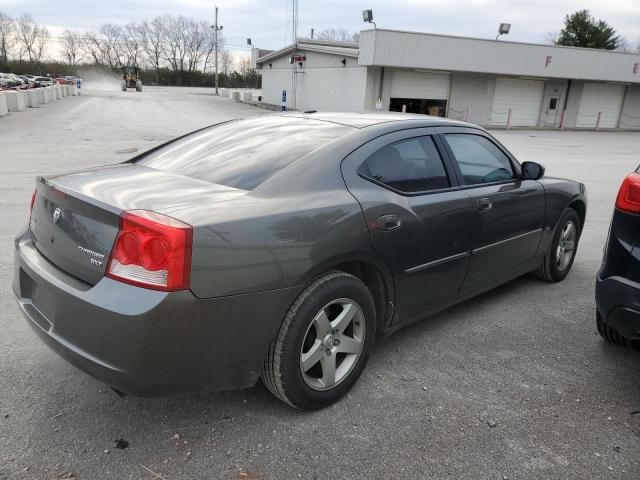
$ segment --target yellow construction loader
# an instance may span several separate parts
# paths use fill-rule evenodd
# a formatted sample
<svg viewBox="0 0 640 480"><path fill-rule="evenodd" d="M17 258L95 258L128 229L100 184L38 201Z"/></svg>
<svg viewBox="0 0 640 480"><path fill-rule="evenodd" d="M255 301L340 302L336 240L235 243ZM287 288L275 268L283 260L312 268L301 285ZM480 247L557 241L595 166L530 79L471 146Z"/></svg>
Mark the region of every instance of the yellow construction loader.
<svg viewBox="0 0 640 480"><path fill-rule="evenodd" d="M142 82L139 77L138 68L133 66L124 66L123 69L123 73L121 81L121 87L122 91L127 91L128 88L135 88L137 92L142 92Z"/></svg>

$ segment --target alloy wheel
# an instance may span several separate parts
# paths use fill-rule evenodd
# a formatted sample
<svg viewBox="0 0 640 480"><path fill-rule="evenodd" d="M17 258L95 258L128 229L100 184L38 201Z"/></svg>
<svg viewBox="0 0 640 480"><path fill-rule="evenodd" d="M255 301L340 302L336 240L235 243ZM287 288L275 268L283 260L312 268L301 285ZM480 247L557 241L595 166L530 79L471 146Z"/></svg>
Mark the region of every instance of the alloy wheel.
<svg viewBox="0 0 640 480"><path fill-rule="evenodd" d="M564 226L561 231L556 252L556 265L559 271L564 271L570 264L574 254L577 235L577 231L575 223L573 221L569 221Z"/></svg>
<svg viewBox="0 0 640 480"><path fill-rule="evenodd" d="M322 391L331 389L343 381L355 367L364 347L366 325L363 312L359 305L351 299L341 298L333 301L324 306L314 317L305 334L300 355L300 366L304 382L312 389Z"/></svg>

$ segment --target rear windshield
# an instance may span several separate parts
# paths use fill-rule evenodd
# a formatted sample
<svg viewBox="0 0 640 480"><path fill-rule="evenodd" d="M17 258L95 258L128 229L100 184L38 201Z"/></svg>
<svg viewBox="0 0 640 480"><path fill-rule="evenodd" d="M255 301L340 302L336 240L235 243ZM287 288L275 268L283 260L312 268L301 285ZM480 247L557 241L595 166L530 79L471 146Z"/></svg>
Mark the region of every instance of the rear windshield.
<svg viewBox="0 0 640 480"><path fill-rule="evenodd" d="M205 129L171 143L136 161L137 164L243 190L252 190L266 180L298 159L315 149L353 130L352 127L338 124L296 117L276 116L265 116L233 122Z"/></svg>

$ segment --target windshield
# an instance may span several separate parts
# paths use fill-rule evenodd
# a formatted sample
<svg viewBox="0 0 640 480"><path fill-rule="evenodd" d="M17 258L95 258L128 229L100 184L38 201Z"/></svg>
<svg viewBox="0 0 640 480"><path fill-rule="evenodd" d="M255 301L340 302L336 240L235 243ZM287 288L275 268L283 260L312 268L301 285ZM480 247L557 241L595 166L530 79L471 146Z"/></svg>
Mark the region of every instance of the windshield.
<svg viewBox="0 0 640 480"><path fill-rule="evenodd" d="M187 136L169 144L136 161L140 165L191 177L244 190L252 190L276 173L311 151L352 131L352 127L333 123L285 116L268 116L238 121L211 127Z"/></svg>

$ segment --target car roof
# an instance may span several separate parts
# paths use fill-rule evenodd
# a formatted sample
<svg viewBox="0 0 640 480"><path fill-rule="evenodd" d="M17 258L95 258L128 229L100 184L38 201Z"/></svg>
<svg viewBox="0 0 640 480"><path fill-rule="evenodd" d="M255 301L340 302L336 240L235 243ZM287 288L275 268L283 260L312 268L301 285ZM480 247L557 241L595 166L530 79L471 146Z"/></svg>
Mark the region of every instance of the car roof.
<svg viewBox="0 0 640 480"><path fill-rule="evenodd" d="M400 124L404 123L410 126L417 122L421 122L421 126L437 126L441 125L462 126L476 126L471 124L438 116L433 116L418 114L412 114L396 112L370 112L364 113L342 112L324 112L309 111L305 112L286 112L279 115L302 118L312 118L316 120L342 124L356 128L364 128L375 125L390 123Z"/></svg>

